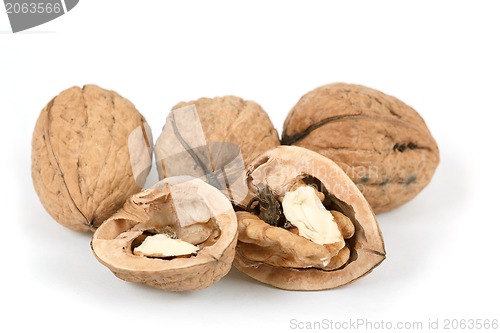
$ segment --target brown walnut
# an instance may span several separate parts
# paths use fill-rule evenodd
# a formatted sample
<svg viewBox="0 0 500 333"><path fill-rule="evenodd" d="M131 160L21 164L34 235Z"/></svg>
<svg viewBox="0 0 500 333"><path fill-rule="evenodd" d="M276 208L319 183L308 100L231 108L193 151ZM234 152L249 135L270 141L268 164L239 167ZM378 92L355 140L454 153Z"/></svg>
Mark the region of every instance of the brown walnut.
<svg viewBox="0 0 500 333"><path fill-rule="evenodd" d="M33 184L43 206L58 223L77 231L93 231L106 219L119 209L130 195L141 190L151 166L151 133L144 117L139 113L131 102L112 91L106 90L94 85L87 85L82 88L74 87L67 89L51 100L41 112L35 127L32 140L32 174Z"/></svg>
<svg viewBox="0 0 500 333"><path fill-rule="evenodd" d="M235 253L237 238L237 220L230 202L221 192L199 179L181 176L164 179L152 188L131 196L120 210L100 226L94 234L91 245L97 259L106 266L118 277L126 281L142 283L157 288L170 291L185 291L205 288L213 284L229 272ZM160 234L195 246L199 249L196 253L166 257L156 254L147 255L139 254L136 250L145 241L146 237Z"/></svg>
<svg viewBox="0 0 500 333"><path fill-rule="evenodd" d="M351 282L369 273L385 259L385 251L382 237L374 213L366 200L355 185L338 165L329 159L319 154L304 148L291 146L280 146L263 154L247 167L246 172L249 194L237 213L239 229L239 236L234 264L239 270L260 281L283 289L296 290L318 290L334 288ZM324 242L319 241L329 228L325 227L338 228L338 238ZM295 197L291 199L286 197L304 187L313 187L314 191L309 190L306 198ZM301 215L312 217L303 224L290 220L293 214L298 214L298 220L304 220ZM317 238L301 233L304 227L314 235L316 231ZM291 207L285 206L305 203L311 201L310 206ZM327 221L318 224L319 220L326 217Z"/></svg>
<svg viewBox="0 0 500 333"><path fill-rule="evenodd" d="M201 98L195 101L181 102L174 106L172 110L180 109L187 106L195 105L198 117L193 122L199 121L201 127L195 127L199 124L193 124L193 132L187 133L181 128L173 140L182 141L184 150L196 149L201 145L207 145L212 158L222 165L227 164L228 161L220 160L220 149L227 149L228 145L220 145L220 143L231 143L240 149L245 166L262 153L280 144L278 133L271 122L267 113L257 103L233 96L211 98ZM164 157L171 153L172 141L164 130L155 144L155 153L160 179L170 176L167 170L169 161ZM200 167L198 160L193 162L193 167ZM225 158L228 154L223 153ZM168 120L166 125L170 125Z"/></svg>
<svg viewBox="0 0 500 333"><path fill-rule="evenodd" d="M334 83L317 88L303 96L290 112L284 124L282 144L300 146L318 152L336 162L349 176L355 182L371 205L375 212L387 211L403 204L415 197L430 181L439 162L439 154L437 145L424 121L416 111L396 98L376 90L358 85L339 83Z"/></svg>

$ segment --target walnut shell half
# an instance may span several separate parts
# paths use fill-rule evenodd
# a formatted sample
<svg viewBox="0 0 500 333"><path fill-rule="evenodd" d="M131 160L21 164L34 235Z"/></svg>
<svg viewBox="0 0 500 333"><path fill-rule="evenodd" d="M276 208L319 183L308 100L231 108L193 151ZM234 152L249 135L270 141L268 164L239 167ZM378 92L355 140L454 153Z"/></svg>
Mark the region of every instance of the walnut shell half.
<svg viewBox="0 0 500 333"><path fill-rule="evenodd" d="M396 98L376 90L358 85L339 83L334 83L317 88L304 95L290 112L284 124L282 144L292 144L313 150L331 159L339 165L357 185L373 208L375 212L387 211L403 204L415 197L430 181L439 163L439 153L437 145L424 121L416 111Z"/></svg>
<svg viewBox="0 0 500 333"><path fill-rule="evenodd" d="M106 266L118 277L126 281L142 283L157 288L170 291L185 291L205 288L213 284L229 272L234 257L237 238L237 220L233 209L228 199L218 190L199 179L188 177L174 177L164 179L151 188L130 197L121 210L103 223L94 233L91 246L97 259ZM199 251L195 254L170 257L145 256L135 254L134 249L141 245L147 235L164 234L199 247Z"/></svg>
<svg viewBox="0 0 500 333"><path fill-rule="evenodd" d="M150 129L145 119L137 110L132 103L115 92L103 89L94 85L86 85L82 88L74 87L67 89L51 100L41 112L35 126L32 141L32 176L34 187L44 207L57 222L75 231L93 231L106 219L119 209L131 194L139 192L144 184L151 167L152 142Z"/></svg>
<svg viewBox="0 0 500 333"><path fill-rule="evenodd" d="M369 273L385 259L385 250L382 236L374 214L368 203L356 186L338 165L329 159L319 154L304 148L289 146L281 146L264 153L250 165L246 170L249 192L244 211L238 211L239 237L234 265L241 271L260 281L283 289L296 290L318 290L334 288L351 282ZM332 210L343 238L342 242L331 244L319 244L296 233L296 228L290 228L289 223L271 225L262 220L263 216L281 214L280 209L284 209L283 197L298 186L312 186L323 194L318 196L326 209ZM255 197L259 202L255 208L253 204ZM270 191L261 191L262 187Z"/></svg>

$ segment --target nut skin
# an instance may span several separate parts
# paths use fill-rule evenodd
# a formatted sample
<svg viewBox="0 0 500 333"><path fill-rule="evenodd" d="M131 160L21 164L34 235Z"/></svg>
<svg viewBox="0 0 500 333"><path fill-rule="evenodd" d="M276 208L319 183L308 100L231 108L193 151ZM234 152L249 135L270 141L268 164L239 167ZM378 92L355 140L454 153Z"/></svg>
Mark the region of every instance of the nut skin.
<svg viewBox="0 0 500 333"><path fill-rule="evenodd" d="M270 149L280 145L279 136L268 115L259 104L249 100L245 100L239 97L233 96L223 96L225 97L203 98L193 101L179 103L171 109L175 109L194 104L197 110L205 138L208 144L218 142L230 142L238 145L241 151L245 165L248 165L251 161L262 153ZM162 143L161 138L156 142L155 150L168 149L168 147L162 147ZM161 178L168 176L162 173L160 164L158 170Z"/></svg>
<svg viewBox="0 0 500 333"><path fill-rule="evenodd" d="M315 89L304 95L289 113L284 124L282 144L299 146L313 150L329 158L338 164L356 184L368 201L375 212L387 211L400 206L414 198L430 181L439 163L439 151L436 143L424 121L416 111L396 98L370 88L358 85L342 83L333 83Z"/></svg>
<svg viewBox="0 0 500 333"><path fill-rule="evenodd" d="M151 166L150 131L145 119L136 109L132 103L115 92L103 89L94 85L68 88L51 100L41 112L34 129L32 141L32 178L35 189L44 208L59 223L75 231L93 231L106 219L122 206L128 196L141 190ZM134 175L131 162L143 167L142 173ZM130 135L134 130L144 146L132 139ZM131 160L131 151L134 156Z"/></svg>

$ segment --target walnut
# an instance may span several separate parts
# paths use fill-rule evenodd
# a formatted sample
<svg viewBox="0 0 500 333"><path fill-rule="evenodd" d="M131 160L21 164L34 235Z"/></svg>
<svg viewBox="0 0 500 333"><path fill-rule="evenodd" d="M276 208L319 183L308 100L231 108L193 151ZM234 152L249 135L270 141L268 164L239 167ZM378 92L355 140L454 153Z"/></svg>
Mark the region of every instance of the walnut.
<svg viewBox="0 0 500 333"><path fill-rule="evenodd" d="M260 281L283 289L296 290L318 290L334 288L351 282L367 274L385 259L385 251L382 236L372 209L359 190L339 166L329 159L319 154L304 148L292 146L280 146L263 154L252 162L246 169L246 177L249 190L248 195L237 211L239 235L234 265L241 271Z"/></svg>
<svg viewBox="0 0 500 333"><path fill-rule="evenodd" d="M144 117L139 113L131 102L112 91L106 90L94 85L87 85L82 88L73 87L62 92L48 103L39 116L35 128L32 141L32 177L34 186L42 204L51 216L59 223L71 229L79 231L93 231L106 219L119 209L130 195L141 190L151 166L151 133Z"/></svg>
<svg viewBox="0 0 500 333"><path fill-rule="evenodd" d="M174 106L173 110L180 109L179 115L190 110L187 106L195 106L197 114L192 117L192 122L183 128L178 129L175 138L170 138L166 130L161 134L155 145L155 153L160 179L171 175L168 171L168 157L172 156L172 146L179 141L186 141L187 146L181 148L185 150L207 146L216 161L223 165L229 161L220 160L219 153L221 149L227 149L230 145L220 145L220 143L231 143L238 147L242 155L245 166L262 153L280 144L278 134L265 111L257 103L233 96L211 98L201 98L195 101L187 102L181 102ZM200 167L198 162L191 160L193 167ZM172 117L167 119L166 129L167 128ZM223 154L230 157L231 154Z"/></svg>
<svg viewBox="0 0 500 333"><path fill-rule="evenodd" d="M301 146L318 152L334 161L345 171L361 190L375 212L387 211L403 204L415 197L430 181L439 162L439 154L437 145L424 121L417 112L396 98L370 88L350 84L336 83L317 88L303 96L290 112L284 124L282 144Z"/></svg>
<svg viewBox="0 0 500 333"><path fill-rule="evenodd" d="M119 211L101 225L94 234L91 245L97 259L106 266L118 277L126 281L142 283L157 288L170 291L184 291L205 288L213 284L229 272L234 258L237 239L237 220L230 202L221 192L199 179L181 176L164 179L153 187L130 197Z"/></svg>

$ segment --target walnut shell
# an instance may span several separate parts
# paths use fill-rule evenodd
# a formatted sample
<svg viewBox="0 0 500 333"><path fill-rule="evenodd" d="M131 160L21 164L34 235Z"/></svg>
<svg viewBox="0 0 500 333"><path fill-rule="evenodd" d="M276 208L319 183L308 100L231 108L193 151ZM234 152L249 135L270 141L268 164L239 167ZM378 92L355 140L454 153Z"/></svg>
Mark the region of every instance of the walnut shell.
<svg viewBox="0 0 500 333"><path fill-rule="evenodd" d="M152 188L134 195L125 203L124 207L101 225L94 234L91 245L97 259L106 266L118 277L126 281L142 283L157 288L170 291L184 291L205 288L213 284L229 272L234 257L237 238L237 220L233 209L228 199L218 190L199 179L180 177L165 178ZM200 246L201 250L194 256L188 257L177 257L168 259L140 256L133 253L133 249L144 232L162 233L162 230L170 230L181 239Z"/></svg>
<svg viewBox="0 0 500 333"><path fill-rule="evenodd" d="M339 83L334 83L317 88L303 96L290 112L284 124L282 144L301 146L320 153L336 162L358 186L376 212L388 211L407 202L416 196L430 181L439 162L439 154L437 145L424 121L416 111L396 98L376 90L358 85Z"/></svg>
<svg viewBox="0 0 500 333"><path fill-rule="evenodd" d="M41 112L35 127L32 140L32 176L34 187L45 209L60 224L77 231L93 231L106 219L119 209L130 195L141 190L151 166L151 133L144 117L139 113L131 102L112 91L106 90L94 85L87 85L82 88L74 87L67 89L51 100Z"/></svg>
<svg viewBox="0 0 500 333"><path fill-rule="evenodd" d="M284 227L272 226L264 222L254 213L243 211L237 212L239 227L239 239L234 264L239 270L260 281L283 289L296 290L318 290L334 288L351 282L369 273L385 259L385 251L382 235L373 211L359 190L339 166L329 159L319 154L301 147L287 146L280 146L263 154L248 166L246 171L249 190L248 200L240 206L248 210L253 198L259 196L259 189L264 185L269 187L277 200L281 202L285 194L301 182L310 183L325 194L324 206L328 209L335 209L340 218L342 234L345 240L344 248L332 248L335 244L321 245L294 233L292 229L288 230ZM341 218L349 219L354 227L354 231Z"/></svg>
<svg viewBox="0 0 500 333"><path fill-rule="evenodd" d="M181 102L174 106L173 110L192 105L196 106L197 116L201 126L197 128L197 124L193 124L193 131L192 135L197 137L193 140L202 145L211 145L215 143L232 143L239 147L245 165L264 152L279 145L280 143L278 134L265 111L257 103L233 96L211 98L201 98L195 101ZM170 152L172 148L170 143L162 132L155 145L155 153L160 179L170 176L165 170L165 158ZM190 148L197 148L195 145Z"/></svg>

